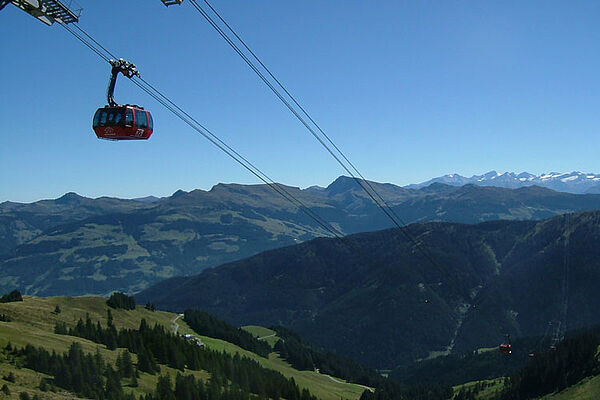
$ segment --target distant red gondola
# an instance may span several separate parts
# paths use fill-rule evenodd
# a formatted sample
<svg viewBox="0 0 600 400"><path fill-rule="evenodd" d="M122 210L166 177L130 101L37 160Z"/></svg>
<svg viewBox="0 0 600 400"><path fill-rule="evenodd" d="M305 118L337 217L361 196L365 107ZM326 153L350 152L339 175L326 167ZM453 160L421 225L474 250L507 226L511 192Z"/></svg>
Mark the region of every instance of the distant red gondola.
<svg viewBox="0 0 600 400"><path fill-rule="evenodd" d="M506 354L511 354L512 352L512 345L510 339L510 335L506 335L507 341L506 343L503 343L499 345L499 349L501 353Z"/></svg>
<svg viewBox="0 0 600 400"><path fill-rule="evenodd" d="M500 352L504 354L511 354L512 352L512 345L510 344L500 344L499 347Z"/></svg>
<svg viewBox="0 0 600 400"><path fill-rule="evenodd" d="M117 60L109 60L112 66L111 77L107 93L107 97L108 105L98 109L95 114L93 120L93 129L99 139L118 140L146 140L153 134L153 120L150 112L139 106L135 105L120 105L115 102L113 96L118 74L121 73L130 78L140 75L134 64L128 62L122 59Z"/></svg>

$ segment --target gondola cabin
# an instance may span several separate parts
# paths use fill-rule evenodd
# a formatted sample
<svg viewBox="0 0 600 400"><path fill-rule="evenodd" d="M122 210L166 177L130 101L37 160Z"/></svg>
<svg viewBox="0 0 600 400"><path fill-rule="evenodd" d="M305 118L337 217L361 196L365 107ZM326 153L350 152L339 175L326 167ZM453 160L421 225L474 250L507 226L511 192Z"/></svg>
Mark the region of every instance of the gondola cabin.
<svg viewBox="0 0 600 400"><path fill-rule="evenodd" d="M153 134L153 121L150 112L141 107L132 105L123 105L121 106L106 106L98 109L95 114L93 120L93 129L98 138L112 140L146 140Z"/></svg>
<svg viewBox="0 0 600 400"><path fill-rule="evenodd" d="M501 353L506 354L511 354L512 352L512 345L508 343L509 344L505 343L499 345L499 349Z"/></svg>

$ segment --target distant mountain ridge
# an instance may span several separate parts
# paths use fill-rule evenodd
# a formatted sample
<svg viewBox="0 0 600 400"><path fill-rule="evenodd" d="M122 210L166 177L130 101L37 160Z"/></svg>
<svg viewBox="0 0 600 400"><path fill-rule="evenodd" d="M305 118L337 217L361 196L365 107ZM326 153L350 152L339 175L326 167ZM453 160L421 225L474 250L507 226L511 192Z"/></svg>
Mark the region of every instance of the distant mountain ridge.
<svg viewBox="0 0 600 400"><path fill-rule="evenodd" d="M520 173L508 172L500 173L495 171L491 171L481 175L474 175L470 177L465 177L458 174L449 174L431 179L422 183L407 185L406 188L417 189L428 186L434 183L441 183L454 186L462 186L468 184L472 184L482 186L494 186L514 189L529 186L539 186L562 192L578 194L600 194L600 174L586 173L575 171L568 173L562 173L552 172L538 176L525 172Z"/></svg>
<svg viewBox="0 0 600 400"><path fill-rule="evenodd" d="M326 235L324 229L265 185L217 184L210 190L177 191L172 196L153 201L127 200L104 197L92 199L69 193L56 200L45 200L29 204L5 202L0 204L0 290L8 291L17 288L23 292L40 296L63 295L107 294L114 290L134 293L168 277L196 274L207 268L242 259L264 251L298 243ZM600 209L600 194L579 195L559 192L536 186L513 189L467 185L459 187L438 183L419 189L409 189L390 184L370 182L405 223L436 221L472 223L502 219L519 220L538 220L569 212ZM389 228L393 226L391 222L352 178L341 176L325 188L312 187L307 189L285 186L288 191L345 235Z"/></svg>

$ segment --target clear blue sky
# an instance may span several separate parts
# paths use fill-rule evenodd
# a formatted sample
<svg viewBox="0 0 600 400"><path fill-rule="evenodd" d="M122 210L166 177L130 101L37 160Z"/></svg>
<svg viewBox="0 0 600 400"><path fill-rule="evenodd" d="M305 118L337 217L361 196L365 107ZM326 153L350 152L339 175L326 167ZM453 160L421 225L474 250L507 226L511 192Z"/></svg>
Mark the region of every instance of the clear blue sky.
<svg viewBox="0 0 600 400"><path fill-rule="evenodd" d="M600 2L596 1L290 1L238 1L212 0L214 4L369 179L405 185L452 172L470 176L491 170L539 173L553 171L600 172ZM29 201L57 197L70 190L92 198L104 195L123 197L164 196L177 190L208 189L218 182L257 183L255 178L121 76L115 95L117 101L142 104L153 112L156 132L148 142L110 142L97 140L91 128L92 113L104 103L110 67L58 25L48 27L11 5L0 11L0 88L0 200ZM79 24L114 53L137 64L143 76L278 181L297 186L326 185L344 172L188 3L166 9L159 0L77 0L84 8Z"/></svg>

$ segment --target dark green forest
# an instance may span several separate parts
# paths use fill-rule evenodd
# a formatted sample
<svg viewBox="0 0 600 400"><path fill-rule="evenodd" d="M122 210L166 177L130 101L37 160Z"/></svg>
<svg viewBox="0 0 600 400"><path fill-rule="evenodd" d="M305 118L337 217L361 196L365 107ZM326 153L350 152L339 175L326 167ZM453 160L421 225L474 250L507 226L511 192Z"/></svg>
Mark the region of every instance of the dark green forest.
<svg viewBox="0 0 600 400"><path fill-rule="evenodd" d="M237 345L245 349L264 357L267 357L271 350L270 346L265 342L259 340L247 332L230 324L220 320L213 316L203 311L193 310L187 309L184 314L184 321L198 334L220 339Z"/></svg>
<svg viewBox="0 0 600 400"><path fill-rule="evenodd" d="M125 356L128 362L124 363L120 361L121 367L116 369L105 361L99 353L93 354L84 354L80 344L74 342L70 347L68 352L64 354L51 353L43 348L39 348L29 345L19 350L13 350L12 355L23 358L25 367L53 376L52 380L43 380L39 387L43 390L48 390L53 385L89 398L101 400L134 400L133 396L124 394L121 384L122 378L131 378L135 381L137 372L133 368L130 357Z"/></svg>
<svg viewBox="0 0 600 400"><path fill-rule="evenodd" d="M196 276L163 283L137 296L139 300L152 301L160 307L171 309L200 308L234 325L284 326L297 332L316 346L351 358L371 367L386 370L410 365L416 360L428 358L431 352L444 352L452 342L452 353L463 354L478 348L497 346L506 332L515 338L543 335L550 321L555 320L563 308L562 288L565 281L565 260L568 260L569 304L566 325L570 328L586 327L600 322L600 292L597 287L600 274L600 211L561 216L542 221L493 221L475 225L444 223L413 224L406 228L412 236L421 238L435 264L421 254L399 229L394 229L348 236L347 240L369 257L363 257L337 240L324 238L260 254L250 258L218 267Z"/></svg>
<svg viewBox="0 0 600 400"><path fill-rule="evenodd" d="M161 325L149 326L143 319L138 329L123 329L117 330L110 320L105 328L98 322L94 323L88 316L85 322L80 319L75 327L67 330L66 325L56 324L55 333L81 337L106 345L108 349L124 348L133 353L138 355L138 369L143 372L155 374L160 372L160 363L182 371L186 368L192 370L205 370L211 374L211 382L216 382L221 386L226 386L229 381L242 391L272 398L278 398L282 397L292 400L311 398L310 394L306 394L298 388L293 379L288 379L278 372L264 368L255 361L237 354L232 355L201 348L195 344L186 341L183 337L175 335L169 332Z"/></svg>
<svg viewBox="0 0 600 400"><path fill-rule="evenodd" d="M136 305L135 300L133 296L129 296L123 293L119 292L113 292L107 301L107 305L115 309L134 310Z"/></svg>
<svg viewBox="0 0 600 400"><path fill-rule="evenodd" d="M21 294L18 290L14 290L9 293L6 294L1 297L0 298L0 303L6 303L10 302L23 301L23 299Z"/></svg>

